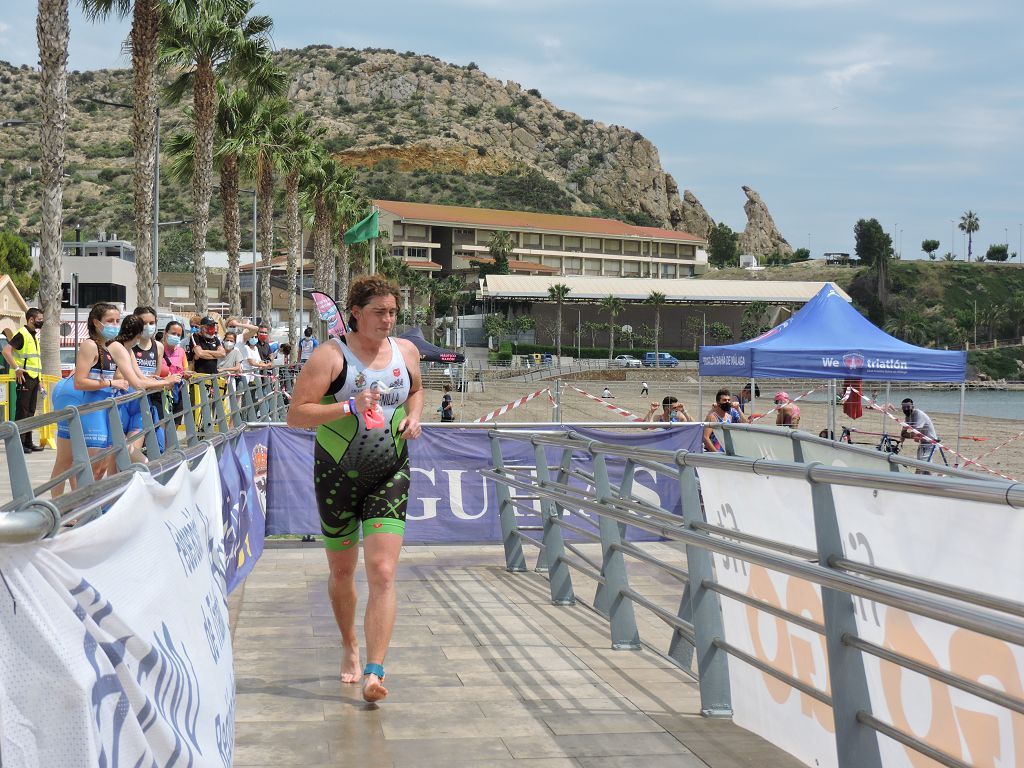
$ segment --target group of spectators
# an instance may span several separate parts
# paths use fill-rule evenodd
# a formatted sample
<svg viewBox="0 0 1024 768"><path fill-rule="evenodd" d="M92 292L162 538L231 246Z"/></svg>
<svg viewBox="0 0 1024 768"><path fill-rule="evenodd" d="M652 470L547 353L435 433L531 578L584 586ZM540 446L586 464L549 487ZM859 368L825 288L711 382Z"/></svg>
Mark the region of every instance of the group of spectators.
<svg viewBox="0 0 1024 768"><path fill-rule="evenodd" d="M184 417L182 389L194 375L209 374L233 379L251 386L262 370L292 362L290 345L272 342L268 325L254 325L233 317L219 320L211 316L192 315L188 328L175 319L158 331L156 309L148 306L136 307L132 313L123 315L116 305L100 302L91 308L86 323L88 333L77 349L73 374L57 382L50 394L53 410L79 406L133 392L143 392L147 395L117 406L132 462L146 462L142 436L144 409L148 408L155 423L163 420L169 411L178 425ZM42 365L38 333L47 321L42 310L32 307L26 313L26 324L13 334L3 349L4 361L15 376L16 389L15 421L35 415L41 388ZM96 455L112 444L107 410L83 414L80 419L90 455ZM72 464L69 422L59 420L56 441L57 454L51 478L67 472ZM298 345L298 362L306 361L319 344L308 327ZM21 433L23 451L27 454L43 449L34 443L31 431ZM112 458L94 462L94 476L98 479L113 468ZM162 452L164 445L164 430L157 428L157 440ZM56 497L65 491L63 482L52 491Z"/></svg>

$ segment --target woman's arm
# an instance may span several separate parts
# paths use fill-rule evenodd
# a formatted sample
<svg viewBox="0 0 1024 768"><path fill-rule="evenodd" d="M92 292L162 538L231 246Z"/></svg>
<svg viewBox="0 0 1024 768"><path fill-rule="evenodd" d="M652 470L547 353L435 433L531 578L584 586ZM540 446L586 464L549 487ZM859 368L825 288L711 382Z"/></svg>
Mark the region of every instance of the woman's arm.
<svg viewBox="0 0 1024 768"><path fill-rule="evenodd" d="M410 377L410 393L405 405L407 415L399 425L399 431L404 439L416 439L421 433L420 421L424 399L419 362L419 353L411 342L404 340L397 340L405 361Z"/></svg>
<svg viewBox="0 0 1024 768"><path fill-rule="evenodd" d="M174 383L174 377L164 380L155 379L144 375L139 368L135 358L120 342L113 342L108 346L108 350L117 365L117 371L121 379L125 380L135 389L144 390L161 389Z"/></svg>
<svg viewBox="0 0 1024 768"><path fill-rule="evenodd" d="M296 381L288 414L287 421L289 427L312 428L346 416L350 413L348 402L321 403L331 383L344 370L344 359L340 350L336 348L324 347L316 352L302 369ZM357 412L369 410L379 399L379 393L368 387L354 397Z"/></svg>
<svg viewBox="0 0 1024 768"><path fill-rule="evenodd" d="M91 338L87 338L82 343L76 356L75 370L73 375L75 388L81 391L96 391L110 387L123 390L127 385L119 383L115 385L111 380L114 374L110 372L111 378L95 380L89 377L94 361L98 359L98 349L96 343Z"/></svg>

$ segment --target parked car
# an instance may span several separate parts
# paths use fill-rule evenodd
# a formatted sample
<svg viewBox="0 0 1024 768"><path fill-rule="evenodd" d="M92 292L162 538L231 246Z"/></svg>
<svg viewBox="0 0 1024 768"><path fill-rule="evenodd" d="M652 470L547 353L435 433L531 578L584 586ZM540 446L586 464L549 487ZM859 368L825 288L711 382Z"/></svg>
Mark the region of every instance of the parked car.
<svg viewBox="0 0 1024 768"><path fill-rule="evenodd" d="M627 354L620 354L615 357L613 361L615 365L628 368L641 367L642 363L639 359Z"/></svg>
<svg viewBox="0 0 1024 768"><path fill-rule="evenodd" d="M675 367L679 366L679 360L667 352L653 353L655 352L646 352L642 363L644 367Z"/></svg>

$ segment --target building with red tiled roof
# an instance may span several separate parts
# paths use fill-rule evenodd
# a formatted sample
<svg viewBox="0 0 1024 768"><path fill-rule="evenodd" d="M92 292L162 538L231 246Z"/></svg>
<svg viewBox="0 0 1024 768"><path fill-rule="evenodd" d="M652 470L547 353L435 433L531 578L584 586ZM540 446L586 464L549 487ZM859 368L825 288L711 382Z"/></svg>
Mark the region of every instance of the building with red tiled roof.
<svg viewBox="0 0 1024 768"><path fill-rule="evenodd" d="M632 225L614 219L378 200L373 203L380 209L380 229L390 233L392 254L413 266L439 264L442 272L475 276L477 262L489 263L488 243L496 231L511 233L515 244L509 267L511 272L519 274L665 278L689 277L707 271L706 240L684 232Z"/></svg>

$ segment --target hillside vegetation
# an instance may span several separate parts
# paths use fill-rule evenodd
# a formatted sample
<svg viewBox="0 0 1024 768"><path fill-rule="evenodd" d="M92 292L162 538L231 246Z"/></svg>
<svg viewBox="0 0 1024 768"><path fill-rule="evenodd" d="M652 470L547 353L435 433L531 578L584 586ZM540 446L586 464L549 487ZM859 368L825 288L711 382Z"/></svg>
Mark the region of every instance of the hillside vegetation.
<svg viewBox="0 0 1024 768"><path fill-rule="evenodd" d="M472 64L459 67L429 56L374 49L360 51L312 45L301 50L279 50L274 58L289 75L288 101L326 128L326 147L342 162L355 168L368 197L552 212L605 215L640 224L680 228L684 210L675 181L662 169L657 149L639 133L619 126L607 126L559 108L536 90L489 77ZM69 72L68 87L70 104L67 139L67 183L64 201L66 232L79 223L88 238L101 231L131 238L131 174L130 111L90 101L131 102L130 70ZM33 240L39 224L38 135L35 124L0 129L0 225ZM38 70L0 63L0 119L38 120ZM164 177L161 189L161 219L188 218L187 192ZM182 105L165 106L162 111L163 139L186 125ZM209 247L224 247L214 195Z"/></svg>

